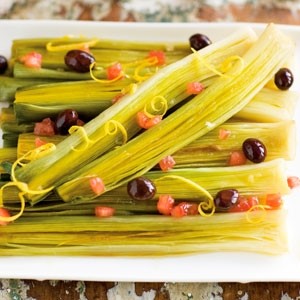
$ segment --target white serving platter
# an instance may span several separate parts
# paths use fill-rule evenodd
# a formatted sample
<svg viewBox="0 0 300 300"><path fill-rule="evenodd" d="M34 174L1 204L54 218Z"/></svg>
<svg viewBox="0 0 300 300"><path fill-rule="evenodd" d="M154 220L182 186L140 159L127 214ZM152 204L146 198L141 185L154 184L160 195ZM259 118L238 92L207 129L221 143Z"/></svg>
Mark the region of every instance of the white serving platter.
<svg viewBox="0 0 300 300"><path fill-rule="evenodd" d="M287 227L289 242L289 250L286 254L278 256L270 256L250 253L232 252L228 253L218 252L206 254L177 257L148 258L104 257L50 257L46 256L30 257L0 257L0 278L36 279L41 280L52 279L102 281L169 282L237 282L264 281L300 281L300 189L294 191L287 199L288 221ZM41 37L52 37L72 34L92 37L117 38L122 39L187 40L192 33L201 32L206 34L213 40L217 40L231 33L242 26L250 26L260 33L266 24L226 23L128 23L61 21L38 21L0 20L0 54L9 55L10 51L11 41L16 38ZM280 28L294 39L297 45L295 65L300 66L300 27L280 25ZM300 156L298 147L297 160L290 165L289 171L293 174L300 176ZM299 67L295 67L295 81L293 89L300 91L300 76ZM299 143L300 131L299 125L300 119L299 106L295 118L299 121L297 137Z"/></svg>

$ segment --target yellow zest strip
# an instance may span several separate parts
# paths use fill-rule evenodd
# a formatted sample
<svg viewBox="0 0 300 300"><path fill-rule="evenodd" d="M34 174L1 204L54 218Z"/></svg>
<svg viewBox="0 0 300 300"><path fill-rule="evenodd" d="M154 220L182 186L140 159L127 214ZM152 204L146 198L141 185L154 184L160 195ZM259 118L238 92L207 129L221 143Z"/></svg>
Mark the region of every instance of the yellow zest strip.
<svg viewBox="0 0 300 300"><path fill-rule="evenodd" d="M258 204L251 207L246 213L246 218L249 223L253 223L253 224L262 222L265 218L266 213L266 209L270 209L271 207L267 205ZM250 213L255 210L259 210L258 209L262 210L264 213L261 217L257 218L256 218L252 216L252 218L250 217Z"/></svg>
<svg viewBox="0 0 300 300"><path fill-rule="evenodd" d="M26 165L26 163L22 163L22 161L30 161L35 160L39 158L43 157L48 154L52 152L56 149L56 146L52 143L48 143L43 145L42 145L39 147L27 152L21 157L14 162L12 166L11 173L11 177L12 181L17 182L19 182L18 181L15 176L15 169L18 165L22 166L22 167Z"/></svg>
<svg viewBox="0 0 300 300"><path fill-rule="evenodd" d="M204 58L201 56L199 52L192 48L190 49L194 52L193 53L197 55L197 57L200 61L206 68L210 70L217 75L218 75L225 78L231 78L238 75L242 70L244 66L244 61L242 57L238 56L237 55L226 58L221 65L220 70L219 70L212 65L206 62ZM238 71L233 74L228 75L223 73L226 72L233 66L233 61L239 61L240 63L240 67Z"/></svg>
<svg viewBox="0 0 300 300"><path fill-rule="evenodd" d="M46 46L47 51L52 52L66 51L70 50L86 48L95 46L99 41L99 39L93 39L89 41L85 42L78 43L66 44L54 46L53 43L56 42L62 42L67 40L70 38L61 38L63 39L58 39L47 43Z"/></svg>
<svg viewBox="0 0 300 300"><path fill-rule="evenodd" d="M121 72L120 73L118 76L113 79L100 79L96 77L93 73L93 68L95 67L96 63L97 62L93 62L90 66L89 68L90 70L90 74L91 78L97 82L102 83L111 83L115 82L119 80L125 76L123 71Z"/></svg>
<svg viewBox="0 0 300 300"><path fill-rule="evenodd" d="M135 69L133 77L137 82L141 82L147 79L153 75L154 73L149 72L147 75L143 76L139 75L142 69L152 66L156 65L158 62L158 61L157 57L151 57L139 62L139 64Z"/></svg>
<svg viewBox="0 0 300 300"><path fill-rule="evenodd" d="M26 194L21 187L21 192L18 193L21 205L20 211L15 215L8 217L0 217L0 221L9 222L15 221L17 219L23 214L25 207L25 202L24 195ZM9 182L0 188L0 207L4 206L3 205L3 189L9 186L17 186L19 189L21 185L26 185L26 184L19 182Z"/></svg>
<svg viewBox="0 0 300 300"><path fill-rule="evenodd" d="M105 125L105 133L110 135L114 135L117 134L118 130L120 130L123 136L123 146L127 141L128 137L127 132L124 126L119 122L115 120L109 120ZM111 130L111 126L112 124L113 128Z"/></svg>
<svg viewBox="0 0 300 300"><path fill-rule="evenodd" d="M79 126L75 125L69 128L69 134L74 134L72 133L77 132L83 139L84 140L83 143L82 142L78 148L76 148L72 147L72 150L77 151L84 151L88 146L89 145L95 142L96 141L91 140L88 136L83 126Z"/></svg>
<svg viewBox="0 0 300 300"><path fill-rule="evenodd" d="M122 89L121 91L122 95L123 93L124 95L128 93L128 94L132 95L136 92L138 85L136 83L132 83Z"/></svg>
<svg viewBox="0 0 300 300"><path fill-rule="evenodd" d="M164 116L166 113L168 109L168 102L165 97L158 95L153 98L150 103L150 109L155 112L161 112L159 115ZM158 115L158 114L154 114L150 113L147 108L147 106L144 107L144 112L147 117L152 118Z"/></svg>
<svg viewBox="0 0 300 300"><path fill-rule="evenodd" d="M198 211L201 216L205 217L209 217L213 215L215 211L214 199L212 195L205 189L201 186L193 181L181 176L175 175L167 175L162 177L155 181L157 181L162 180L167 178L171 178L176 179L185 183L192 187L196 190L198 191L206 197L208 201L204 201L199 203L198 207ZM207 211L211 211L209 213L205 212Z"/></svg>
<svg viewBox="0 0 300 300"><path fill-rule="evenodd" d="M243 58L237 55L232 56L228 57L227 57L222 63L220 67L221 72L227 73L225 72L229 71L232 67L234 62L237 61L239 62L239 67L237 71L231 74L232 76L236 76L240 74L244 67L244 62Z"/></svg>

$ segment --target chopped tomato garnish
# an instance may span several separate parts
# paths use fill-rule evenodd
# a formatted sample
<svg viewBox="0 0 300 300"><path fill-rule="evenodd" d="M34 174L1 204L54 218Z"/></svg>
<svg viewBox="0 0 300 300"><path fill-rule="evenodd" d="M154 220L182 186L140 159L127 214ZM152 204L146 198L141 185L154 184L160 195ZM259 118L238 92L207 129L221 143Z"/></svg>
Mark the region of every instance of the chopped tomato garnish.
<svg viewBox="0 0 300 300"><path fill-rule="evenodd" d="M76 124L76 126L84 126L85 122L83 120L79 119L77 119Z"/></svg>
<svg viewBox="0 0 300 300"><path fill-rule="evenodd" d="M36 52L33 51L33 52L28 53L24 55L19 59L21 63L22 63L26 66L32 68L41 68L42 62L42 56L40 53Z"/></svg>
<svg viewBox="0 0 300 300"><path fill-rule="evenodd" d="M244 155L243 151L232 151L228 160L228 165L231 166L235 166L242 165L246 164L247 160L246 156Z"/></svg>
<svg viewBox="0 0 300 300"><path fill-rule="evenodd" d="M266 197L265 204L271 208L269 209L277 209L281 207L283 203L283 200L280 193L275 193L277 194L268 194Z"/></svg>
<svg viewBox="0 0 300 300"><path fill-rule="evenodd" d="M159 162L159 165L162 171L167 171L171 169L175 166L176 163L173 157L169 155L168 155Z"/></svg>
<svg viewBox="0 0 300 300"><path fill-rule="evenodd" d="M230 136L231 132L232 131L222 128L219 129L219 133L218 137L220 140L224 140L228 138Z"/></svg>
<svg viewBox="0 0 300 300"><path fill-rule="evenodd" d="M92 177L91 179L90 177L89 183L92 190L96 195L99 195L103 193L105 189L105 186L101 178L97 177Z"/></svg>
<svg viewBox="0 0 300 300"><path fill-rule="evenodd" d="M171 214L174 217L181 217L189 215L197 215L198 213L198 204L195 203L181 202L172 209Z"/></svg>
<svg viewBox="0 0 300 300"><path fill-rule="evenodd" d="M288 176L287 183L288 181L288 186L292 189L300 186L300 178L296 176L290 176L289 178Z"/></svg>
<svg viewBox="0 0 300 300"><path fill-rule="evenodd" d="M114 104L118 102L124 95L123 93L118 93L112 100L112 104Z"/></svg>
<svg viewBox="0 0 300 300"><path fill-rule="evenodd" d="M11 216L9 211L5 208L1 207L0 210L0 219L3 218L7 218ZM0 220L0 225L4 226L8 224L9 224L9 222Z"/></svg>
<svg viewBox="0 0 300 300"><path fill-rule="evenodd" d="M35 147L37 148L46 144L48 142L44 141L38 137L36 138L35 139Z"/></svg>
<svg viewBox="0 0 300 300"><path fill-rule="evenodd" d="M175 201L174 200L170 195L160 195L157 204L157 208L158 212L164 215L170 215L172 210L174 206Z"/></svg>
<svg viewBox="0 0 300 300"><path fill-rule="evenodd" d="M202 83L196 82L191 82L187 84L187 88L186 90L187 94L191 95L193 94L197 94L201 93L204 89L204 85Z"/></svg>
<svg viewBox="0 0 300 300"><path fill-rule="evenodd" d="M46 136L51 136L55 135L55 125L53 121L49 118L46 118L41 121L43 122L39 122L35 123L34 132L35 135Z"/></svg>
<svg viewBox="0 0 300 300"><path fill-rule="evenodd" d="M149 56L150 58L155 57L157 60L157 65L164 65L166 63L166 59L165 54L163 51L157 50L153 50L149 52Z"/></svg>
<svg viewBox="0 0 300 300"><path fill-rule="evenodd" d="M115 213L115 208L104 206L96 206L95 209L95 214L96 216L101 218L110 217L114 215Z"/></svg>
<svg viewBox="0 0 300 300"><path fill-rule="evenodd" d="M137 122L140 128L148 129L159 123L162 119L162 117L163 116L159 115L152 117L148 117L143 111L137 113Z"/></svg>
<svg viewBox="0 0 300 300"><path fill-rule="evenodd" d="M259 204L259 201L257 197L253 196L246 197L244 196L239 196L236 205L230 208L229 211L230 212L243 212L247 211L254 206Z"/></svg>
<svg viewBox="0 0 300 300"><path fill-rule="evenodd" d="M111 80L115 79L119 77L121 78L123 74L122 66L119 62L115 63L107 68L107 77L110 81Z"/></svg>

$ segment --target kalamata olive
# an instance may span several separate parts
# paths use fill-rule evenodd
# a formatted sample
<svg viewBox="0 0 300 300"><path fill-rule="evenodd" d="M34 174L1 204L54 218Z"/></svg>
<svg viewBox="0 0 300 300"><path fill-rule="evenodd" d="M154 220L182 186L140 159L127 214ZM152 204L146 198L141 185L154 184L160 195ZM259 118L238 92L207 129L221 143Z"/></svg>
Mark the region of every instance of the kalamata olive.
<svg viewBox="0 0 300 300"><path fill-rule="evenodd" d="M144 177L138 177L128 182L127 186L127 190L128 194L132 199L137 200L149 200L154 197L154 196L156 192L156 188L153 182L150 180Z"/></svg>
<svg viewBox="0 0 300 300"><path fill-rule="evenodd" d="M242 147L244 154L247 158L249 160L255 163L259 163L264 161L266 157L267 153L267 151L265 145L259 140L255 138L247 138L243 143Z"/></svg>
<svg viewBox="0 0 300 300"><path fill-rule="evenodd" d="M199 50L211 44L212 43L210 39L205 35L200 33L197 33L193 35L189 38L190 45L191 47L192 48L198 51Z"/></svg>
<svg viewBox="0 0 300 300"><path fill-rule="evenodd" d="M4 56L0 55L0 74L4 74L8 67L8 63L6 58Z"/></svg>
<svg viewBox="0 0 300 300"><path fill-rule="evenodd" d="M238 191L234 189L224 189L226 190L222 190L217 193L214 199L214 201L216 208L217 211L224 211L228 210L237 204L238 199L239 195Z"/></svg>
<svg viewBox="0 0 300 300"><path fill-rule="evenodd" d="M292 85L294 80L292 72L287 68L281 68L275 75L274 81L276 86L281 90L285 90L289 89Z"/></svg>
<svg viewBox="0 0 300 300"><path fill-rule="evenodd" d="M68 131L72 126L77 125L78 117L78 115L76 111L72 109L67 109L59 114L56 119L55 123L56 131L60 134L64 135L68 134Z"/></svg>
<svg viewBox="0 0 300 300"><path fill-rule="evenodd" d="M90 68L90 66L94 61L95 63L95 58L90 54L84 51L80 50L70 50L65 56L64 60L66 65L71 69L74 71L81 73L89 72Z"/></svg>

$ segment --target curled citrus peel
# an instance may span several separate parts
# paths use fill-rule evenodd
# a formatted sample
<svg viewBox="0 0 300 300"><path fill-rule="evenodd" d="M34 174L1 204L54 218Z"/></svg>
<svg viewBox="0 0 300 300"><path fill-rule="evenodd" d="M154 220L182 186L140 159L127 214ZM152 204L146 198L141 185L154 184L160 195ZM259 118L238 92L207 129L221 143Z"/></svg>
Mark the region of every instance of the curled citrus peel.
<svg viewBox="0 0 300 300"><path fill-rule="evenodd" d="M236 55L228 57L222 62L220 67L219 68L219 69L214 66L206 61L201 55L199 52L192 48L191 49L195 55L196 55L198 60L208 69L217 75L221 77L227 78L231 78L239 75L243 69L244 67L244 61L242 57ZM231 74L224 74L227 73L233 66L235 61L239 61L239 67L237 71L235 73Z"/></svg>
<svg viewBox="0 0 300 300"><path fill-rule="evenodd" d="M71 38L67 37L62 37L64 38L56 39L47 43L46 46L46 50L50 52L54 52L67 51L75 49L87 49L96 45L99 41L99 39L96 39L96 38L89 41L78 43L70 43L58 45L52 45L55 43L59 43L68 41Z"/></svg>
<svg viewBox="0 0 300 300"><path fill-rule="evenodd" d="M271 209L272 208L268 205L266 205L258 204L253 206L248 210L247 210L246 214L246 218L249 223L258 223L262 222L265 218L266 212L267 209ZM264 213L260 216L257 218L256 218L252 215L251 214L252 210L253 211L255 210L262 210Z"/></svg>
<svg viewBox="0 0 300 300"><path fill-rule="evenodd" d="M78 133L81 137L83 139L83 143L81 143L79 147L75 148L76 147L72 147L72 150L77 151L82 151L86 150L89 145L95 142L89 138L83 126L79 126L75 125L69 128L69 134Z"/></svg>
<svg viewBox="0 0 300 300"><path fill-rule="evenodd" d="M199 192L201 196L205 196L206 200L199 203L198 207L198 211L200 215L204 217L208 217L212 216L215 212L214 198L213 197L208 191L198 184L191 180L181 176L175 175L166 175L155 181L157 181L169 178L169 179L173 179L178 180L185 183L190 187L194 189Z"/></svg>
<svg viewBox="0 0 300 300"><path fill-rule="evenodd" d="M148 105L145 105L144 110L143 109L145 115L149 118L152 118L158 115L159 115L162 117L165 115L168 109L168 102L165 97L158 95L153 98ZM156 114L154 114L150 112L154 112Z"/></svg>
<svg viewBox="0 0 300 300"><path fill-rule="evenodd" d="M109 120L105 125L105 133L109 135L114 135L118 133L120 131L123 137L123 141L122 144L125 144L127 141L128 137L127 132L124 126L119 122L115 120Z"/></svg>
<svg viewBox="0 0 300 300"><path fill-rule="evenodd" d="M25 208L25 195L37 195L46 194L53 190L54 186L46 189L35 190L31 190L26 183L17 180L15 173L15 169L19 166L23 167L29 162L35 160L44 156L52 152L57 148L53 143L48 143L28 152L14 162L11 169L11 181L7 183L0 188L0 207L3 207L3 192L5 188L10 187L14 187L18 188L20 192L18 194L19 199L21 204L20 211L16 214L12 216L6 217L0 217L0 221L6 222L10 222L14 221L20 217L23 213Z"/></svg>
<svg viewBox="0 0 300 300"><path fill-rule="evenodd" d="M125 75L124 71L121 71L119 74L119 75L112 79L102 79L98 78L94 75L93 70L96 66L96 62L92 62L94 63L91 63L89 68L90 70L90 75L93 80L100 83L113 83L123 78ZM103 69L102 66L101 69Z"/></svg>

